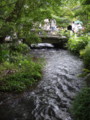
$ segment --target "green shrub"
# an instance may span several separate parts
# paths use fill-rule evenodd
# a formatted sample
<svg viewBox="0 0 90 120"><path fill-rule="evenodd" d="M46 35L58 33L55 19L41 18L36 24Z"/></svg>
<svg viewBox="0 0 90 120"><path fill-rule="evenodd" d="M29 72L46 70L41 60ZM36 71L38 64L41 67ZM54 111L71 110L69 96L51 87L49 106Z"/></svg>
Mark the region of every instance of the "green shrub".
<svg viewBox="0 0 90 120"><path fill-rule="evenodd" d="M87 76L90 72L90 70L86 68L84 68L82 74L79 75L79 77L83 77Z"/></svg>
<svg viewBox="0 0 90 120"><path fill-rule="evenodd" d="M7 58L8 60L9 54L9 52L8 45L4 44L0 44L0 62L4 62Z"/></svg>
<svg viewBox="0 0 90 120"><path fill-rule="evenodd" d="M30 50L29 46L25 44L21 43L19 44L15 43L17 44L14 43L14 44L9 45L11 44L1 44L0 47L0 62L8 61L12 62L16 62L23 58L23 54L25 54L29 52Z"/></svg>
<svg viewBox="0 0 90 120"><path fill-rule="evenodd" d="M28 53L30 49L29 48L26 44L20 43L21 44L15 43L12 43L8 44L5 45L5 44L0 45L0 63L1 61L0 68L0 91L10 92L14 91L15 92L19 92L25 90L30 87L34 84L39 80L40 80L41 76L41 71L42 65L40 64L38 60L34 62L33 59L31 59L30 55L27 55L27 51Z"/></svg>
<svg viewBox="0 0 90 120"><path fill-rule="evenodd" d="M90 68L90 41L87 46L86 46L84 50L80 51L80 55L83 57L85 65L89 70Z"/></svg>
<svg viewBox="0 0 90 120"><path fill-rule="evenodd" d="M0 91L9 91L7 92L12 91L17 92L22 91L30 87L34 84L39 80L41 79L41 64L33 62L30 58L26 57L28 58L23 58L23 60L21 60L21 62L17 64L16 65L12 63L11 66L9 62L6 62L2 65L0 66L2 66L0 70L1 77L0 80Z"/></svg>
<svg viewBox="0 0 90 120"><path fill-rule="evenodd" d="M9 81L5 82L7 81L3 81L3 84L5 85L0 86L0 91L6 92L5 91L11 92L13 91L16 92L20 92L24 90L25 88L26 90L26 87L24 83L19 81L15 81L15 80L10 81L7 79Z"/></svg>
<svg viewBox="0 0 90 120"><path fill-rule="evenodd" d="M64 29L61 30L57 33L61 36L66 36L68 39L70 36L70 31L68 29L68 31Z"/></svg>
<svg viewBox="0 0 90 120"><path fill-rule="evenodd" d="M15 51L13 52L19 52L20 53L25 54L30 51L30 49L28 45L23 43L18 44L16 43L17 44L12 44L10 47L11 52Z"/></svg>
<svg viewBox="0 0 90 120"><path fill-rule="evenodd" d="M88 43L90 40L90 38L86 36L76 37L75 36L71 37L68 41L68 46L67 44L68 49L72 51L74 53L79 54L79 51L85 48L85 47Z"/></svg>
<svg viewBox="0 0 90 120"><path fill-rule="evenodd" d="M20 61L24 59L25 59L25 55L24 57L21 53L16 52L12 52L14 53L10 54L9 59L10 62L15 64L19 64Z"/></svg>
<svg viewBox="0 0 90 120"><path fill-rule="evenodd" d="M72 109L72 112L75 118L75 120L90 120L90 88L84 88L78 95L74 101Z"/></svg>

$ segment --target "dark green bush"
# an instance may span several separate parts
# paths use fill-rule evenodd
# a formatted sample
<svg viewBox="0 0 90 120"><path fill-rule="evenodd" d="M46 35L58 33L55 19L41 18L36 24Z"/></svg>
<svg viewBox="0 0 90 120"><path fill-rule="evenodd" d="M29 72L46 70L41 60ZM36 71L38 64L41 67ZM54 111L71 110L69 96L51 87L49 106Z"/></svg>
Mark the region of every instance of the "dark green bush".
<svg viewBox="0 0 90 120"><path fill-rule="evenodd" d="M80 51L80 54L83 58L85 65L89 70L90 68L90 43L88 43L88 44L85 48L84 50Z"/></svg>
<svg viewBox="0 0 90 120"><path fill-rule="evenodd" d="M21 62L20 66L16 67L14 65L14 69L11 65L9 66L9 64L8 64L5 66L5 69L0 69L5 72L4 73L4 74L1 73L1 75L4 75L0 78L0 91L9 91L7 92L12 91L16 92L18 91L22 91L30 87L34 84L39 80L41 79L41 65L39 63L35 63L30 60L31 59L27 60L28 59L24 60L25 61ZM7 65L8 65L8 67L6 67Z"/></svg>
<svg viewBox="0 0 90 120"><path fill-rule="evenodd" d="M70 50L74 53L79 54L79 51L85 48L85 47L88 43L90 40L90 38L86 36L76 37L75 36L71 37L68 41L68 45L67 45L69 50Z"/></svg>
<svg viewBox="0 0 90 120"><path fill-rule="evenodd" d="M84 88L77 96L74 101L73 105L72 112L75 118L75 120L90 120L90 88Z"/></svg>
<svg viewBox="0 0 90 120"><path fill-rule="evenodd" d="M3 62L8 60L12 62L16 62L21 59L22 59L23 55L21 54L25 54L29 52L30 50L29 46L23 43L17 44L18 43L14 44L16 43L12 44L1 44L0 47L0 62Z"/></svg>
<svg viewBox="0 0 90 120"><path fill-rule="evenodd" d="M25 54L30 51L30 49L28 45L23 43L19 43L19 45L17 42L16 44L12 44L10 47L11 52L14 52L12 51L17 52L24 54Z"/></svg>
<svg viewBox="0 0 90 120"><path fill-rule="evenodd" d="M0 62L2 62L6 60L9 56L9 52L8 45L4 44L0 44Z"/></svg>
<svg viewBox="0 0 90 120"><path fill-rule="evenodd" d="M41 76L41 67L42 69L41 65L38 60L34 62L33 59L31 59L30 55L27 55L27 54L30 50L28 46L28 45L22 43L14 42L16 43L2 44L0 46L0 63L1 61L0 66L0 91L9 92L13 92L11 91L17 92L27 90L25 89L29 88L39 80L40 80Z"/></svg>

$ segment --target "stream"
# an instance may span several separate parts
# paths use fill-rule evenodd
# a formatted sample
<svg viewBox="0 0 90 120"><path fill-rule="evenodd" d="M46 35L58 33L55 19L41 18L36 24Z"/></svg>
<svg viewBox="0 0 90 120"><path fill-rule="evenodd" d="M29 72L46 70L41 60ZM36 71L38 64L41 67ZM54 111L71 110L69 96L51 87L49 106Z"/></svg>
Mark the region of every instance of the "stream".
<svg viewBox="0 0 90 120"><path fill-rule="evenodd" d="M31 54L36 57L43 58L44 58L44 62L45 64L43 70L43 76L41 81L40 81L35 89L31 91L28 91L18 95L16 94L0 93L0 120L73 120L73 118L70 112L70 108L74 99L75 95L77 95L77 94L84 85L84 83L83 78L79 77L79 73L80 75L82 72L83 67L83 63L81 59L69 52L70 51L59 49L33 49L30 54Z"/></svg>

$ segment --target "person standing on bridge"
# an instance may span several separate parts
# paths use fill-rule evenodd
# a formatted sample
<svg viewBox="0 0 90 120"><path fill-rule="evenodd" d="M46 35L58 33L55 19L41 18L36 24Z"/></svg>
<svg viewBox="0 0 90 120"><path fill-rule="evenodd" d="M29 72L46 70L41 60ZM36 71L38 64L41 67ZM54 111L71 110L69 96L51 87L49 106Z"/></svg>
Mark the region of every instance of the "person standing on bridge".
<svg viewBox="0 0 90 120"><path fill-rule="evenodd" d="M56 20L55 19L51 19L50 22L50 27L52 31L55 31L57 27L56 26Z"/></svg>
<svg viewBox="0 0 90 120"><path fill-rule="evenodd" d="M43 29L46 30L50 30L50 24L49 19L45 19L44 22L44 24Z"/></svg>

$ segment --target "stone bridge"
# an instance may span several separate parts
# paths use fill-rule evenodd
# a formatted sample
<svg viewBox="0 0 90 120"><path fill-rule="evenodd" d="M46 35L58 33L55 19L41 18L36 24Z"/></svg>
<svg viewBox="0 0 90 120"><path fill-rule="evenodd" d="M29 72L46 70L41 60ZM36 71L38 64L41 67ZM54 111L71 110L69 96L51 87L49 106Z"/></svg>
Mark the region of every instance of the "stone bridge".
<svg viewBox="0 0 90 120"><path fill-rule="evenodd" d="M39 36L41 39L41 43L49 43L60 46L60 47L64 47L66 45L68 38L64 36L56 35L39 35Z"/></svg>

